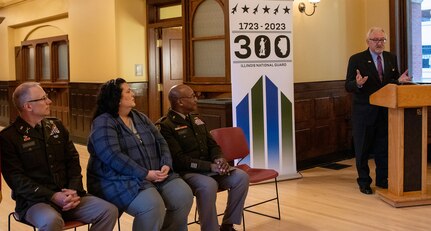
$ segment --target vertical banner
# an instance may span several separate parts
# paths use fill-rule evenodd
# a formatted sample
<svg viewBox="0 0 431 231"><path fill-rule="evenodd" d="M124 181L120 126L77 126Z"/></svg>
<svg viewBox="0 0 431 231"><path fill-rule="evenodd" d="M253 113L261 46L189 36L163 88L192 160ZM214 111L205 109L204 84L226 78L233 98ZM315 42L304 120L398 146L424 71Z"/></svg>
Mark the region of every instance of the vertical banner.
<svg viewBox="0 0 431 231"><path fill-rule="evenodd" d="M282 179L298 177L296 166L294 126L293 56L292 47L292 8L293 0L277 1L249 0L229 0L231 67L233 122L234 126L241 127L249 140L251 154L248 159L244 160L254 167L263 168L271 168L278 171Z"/></svg>

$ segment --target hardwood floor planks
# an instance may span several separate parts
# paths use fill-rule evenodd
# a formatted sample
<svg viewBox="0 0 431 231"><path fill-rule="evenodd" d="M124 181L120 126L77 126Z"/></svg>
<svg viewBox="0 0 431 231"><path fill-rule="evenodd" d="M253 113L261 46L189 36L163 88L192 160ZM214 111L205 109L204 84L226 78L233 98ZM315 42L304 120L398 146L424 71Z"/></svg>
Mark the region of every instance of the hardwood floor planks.
<svg viewBox="0 0 431 231"><path fill-rule="evenodd" d="M280 203L282 220L277 220L245 212L246 227L247 231L283 231L287 230L292 231L390 231L426 231L431 230L431 206L423 206L400 208L394 208L382 201L376 194L366 195L360 193L356 183L356 171L354 167L354 159L338 162L352 166L347 168L336 170L318 167L302 171L303 178L299 179L279 182ZM255 185L250 188L246 204L249 204L272 197L275 193L273 183ZM10 190L3 180L2 185L3 200L0 205L0 231L7 230L7 214L14 209L14 202L10 197ZM85 185L85 170L88 160L88 154L85 146L75 145L80 153ZM253 209L276 215L277 210L275 201ZM121 218L121 231L131 231L132 218L125 213ZM221 213L226 202L226 192L220 192L218 196L217 205ZM32 230L13 221L12 230L21 231ZM189 225L189 231L200 231L199 225ZM374 160L370 160L370 167L374 173ZM431 169L429 165L428 170L428 182L430 182ZM189 216L189 220L193 219L194 205ZM236 229L241 230L243 226L237 225ZM84 228L79 228L80 231L87 230ZM372 186L374 192L376 187Z"/></svg>

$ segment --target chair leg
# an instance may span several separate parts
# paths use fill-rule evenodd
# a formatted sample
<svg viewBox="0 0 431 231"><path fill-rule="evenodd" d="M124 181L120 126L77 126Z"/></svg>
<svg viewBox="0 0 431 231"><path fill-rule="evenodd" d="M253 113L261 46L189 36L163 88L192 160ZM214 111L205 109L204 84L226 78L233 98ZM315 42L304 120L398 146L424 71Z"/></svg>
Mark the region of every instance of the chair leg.
<svg viewBox="0 0 431 231"><path fill-rule="evenodd" d="M194 222L196 223L200 222L198 220L198 213L197 204L195 207Z"/></svg>
<svg viewBox="0 0 431 231"><path fill-rule="evenodd" d="M11 216L14 214L10 213L8 217L8 231L12 230L11 229Z"/></svg>
<svg viewBox="0 0 431 231"><path fill-rule="evenodd" d="M244 211L245 211L260 215L275 219L280 220L281 218L280 208L279 203L279 199L278 188L277 179L276 177L274 181L275 185L276 197L270 199L254 204L244 207ZM277 201L278 217L258 212L251 210L249 210L249 208L263 204L275 200Z"/></svg>
<svg viewBox="0 0 431 231"><path fill-rule="evenodd" d="M278 220L282 219L281 218L280 206L279 201L278 185L278 182L276 177L275 179L276 195L277 200L278 216Z"/></svg>
<svg viewBox="0 0 431 231"><path fill-rule="evenodd" d="M14 220L18 222L22 222L16 219L18 218L15 217L15 213L13 212L11 212L8 216L8 231L12 230L11 229L11 216L13 216ZM29 224L29 226L33 227L33 231L36 231L36 228L33 226Z"/></svg>
<svg viewBox="0 0 431 231"><path fill-rule="evenodd" d="M198 213L197 206L195 207L194 220L188 223L188 225L193 224L199 224Z"/></svg>
<svg viewBox="0 0 431 231"><path fill-rule="evenodd" d="M245 219L244 215L245 217L244 213L244 209L242 212L242 221L243 227L243 231L245 231Z"/></svg>

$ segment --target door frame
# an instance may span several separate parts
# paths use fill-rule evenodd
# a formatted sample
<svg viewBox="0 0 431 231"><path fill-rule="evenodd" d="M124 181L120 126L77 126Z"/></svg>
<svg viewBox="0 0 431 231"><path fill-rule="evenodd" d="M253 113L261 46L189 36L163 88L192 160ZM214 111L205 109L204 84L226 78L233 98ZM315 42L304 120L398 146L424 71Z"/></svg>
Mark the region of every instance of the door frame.
<svg viewBox="0 0 431 231"><path fill-rule="evenodd" d="M148 117L154 122L158 120L162 115L160 91L160 85L162 63L161 58L161 49L157 46L158 42L157 40L162 38L161 34L162 32L162 28L177 27L183 27L183 55L184 53L184 17L182 17L160 20L158 18L158 13L160 8L181 3L181 0L165 0L161 1L159 0L155 1L149 0L147 3L147 18L146 22L147 34L147 59L148 81L148 85L149 91L148 96L149 108Z"/></svg>

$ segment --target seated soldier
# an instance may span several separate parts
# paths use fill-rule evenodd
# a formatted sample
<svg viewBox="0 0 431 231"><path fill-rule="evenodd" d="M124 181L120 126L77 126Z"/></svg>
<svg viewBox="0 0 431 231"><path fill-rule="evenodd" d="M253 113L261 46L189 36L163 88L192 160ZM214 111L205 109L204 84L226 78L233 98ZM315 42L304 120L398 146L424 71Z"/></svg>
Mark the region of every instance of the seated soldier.
<svg viewBox="0 0 431 231"><path fill-rule="evenodd" d="M2 171L5 180L13 192L12 197L17 201L15 210L18 214L20 220L24 220L40 230L59 231L63 229L64 220L76 220L86 223L91 223L90 231L106 231L114 228L118 215L118 210L114 205L97 197L86 194L83 187L79 155L69 137L69 133L59 119L46 118L50 113L50 106L52 102L39 84L35 82L27 82L18 86L15 90L12 97L19 114L15 122L0 132L0 140Z"/></svg>
<svg viewBox="0 0 431 231"><path fill-rule="evenodd" d="M180 173L183 178L190 186L197 199L197 206L200 218L201 230L207 231L226 230L233 230L233 224L240 224L245 200L248 192L249 180L247 173L239 169L231 170L231 167L223 157L220 148L213 139L208 131L204 122L198 117L189 113L196 111L197 103L197 99L192 89L186 85L178 85L171 88L169 95L169 99L171 108L166 117L161 118L157 124L161 133L168 143L172 156L174 169ZM221 226L219 227L216 208L216 194L219 188L228 189L228 204L226 208Z"/></svg>

